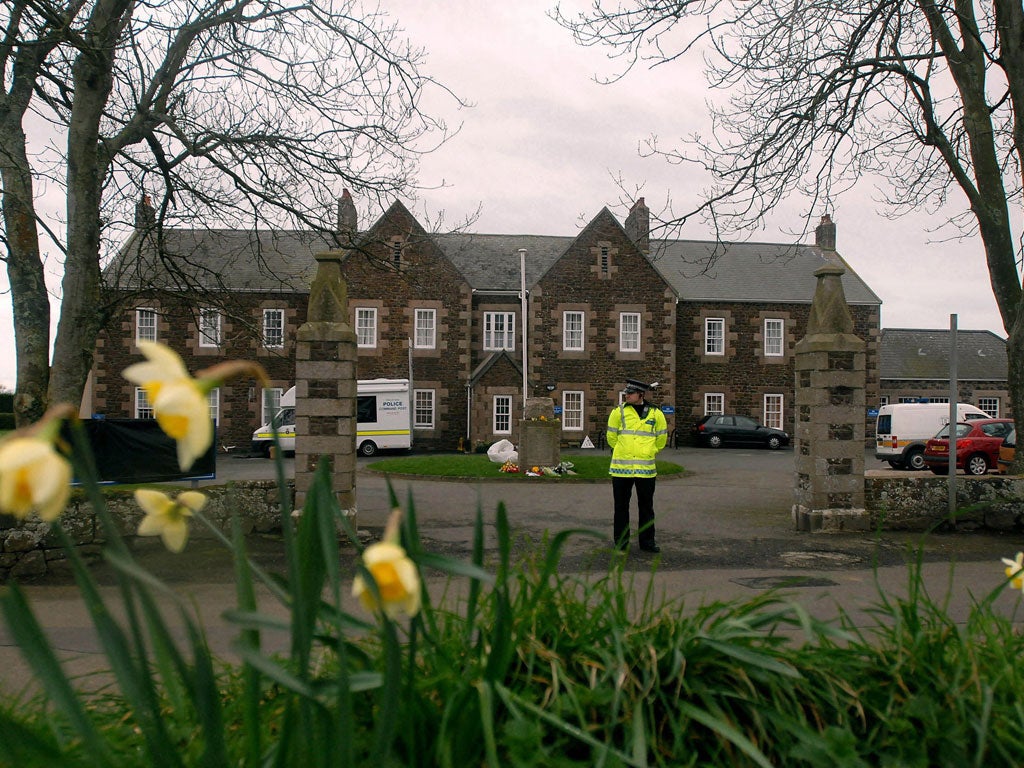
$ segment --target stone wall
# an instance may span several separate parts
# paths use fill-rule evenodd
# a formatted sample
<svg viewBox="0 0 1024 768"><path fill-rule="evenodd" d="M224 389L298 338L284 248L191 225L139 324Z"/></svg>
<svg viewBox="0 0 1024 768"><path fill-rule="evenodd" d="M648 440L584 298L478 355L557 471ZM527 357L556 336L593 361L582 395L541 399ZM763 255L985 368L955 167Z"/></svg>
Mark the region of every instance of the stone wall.
<svg viewBox="0 0 1024 768"><path fill-rule="evenodd" d="M956 482L958 512L955 521L948 521L948 478L941 476L885 477L866 477L865 482L865 503L871 529L925 531L933 529L966 531L971 530L986 530L996 532L1024 532L1024 476L991 476L974 478L958 477Z"/></svg>
<svg viewBox="0 0 1024 768"><path fill-rule="evenodd" d="M66 555L51 527L34 516L22 523L7 516L0 516L0 584L11 578L32 578L67 569ZM230 537L232 516L239 516L244 534L268 533L280 530L278 485L272 481L247 481L223 486L203 488L208 501L202 513L221 531ZM75 491L61 519L64 527L87 561L98 557L106 538L91 506L81 491ZM143 514L134 500L132 491L104 490L108 507L129 545L137 538L135 532ZM190 534L194 538L212 537L213 533L200 524L192 524ZM294 495L294 487L290 484L287 491Z"/></svg>

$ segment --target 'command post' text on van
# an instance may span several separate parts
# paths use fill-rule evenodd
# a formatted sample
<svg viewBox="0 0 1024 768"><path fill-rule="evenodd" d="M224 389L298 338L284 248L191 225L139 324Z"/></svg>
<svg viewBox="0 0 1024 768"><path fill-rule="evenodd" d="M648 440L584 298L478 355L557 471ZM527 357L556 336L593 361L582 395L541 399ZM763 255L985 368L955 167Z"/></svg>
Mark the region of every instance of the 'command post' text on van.
<svg viewBox="0 0 1024 768"><path fill-rule="evenodd" d="M933 438L949 421L950 403L902 403L881 406L876 421L875 455L877 459L888 462L895 469L921 470L925 468L924 452L928 439ZM957 421L965 421L990 418L989 414L970 404L958 403L956 407Z"/></svg>
<svg viewBox="0 0 1024 768"><path fill-rule="evenodd" d="M357 381L357 434L356 447L360 455L372 456L382 449L409 449L412 445L410 387L408 379L371 379ZM262 425L252 434L252 450L269 457L273 444L273 432L276 427L280 448L284 453L293 453L295 449L295 387L291 387L281 396L280 409L269 424Z"/></svg>

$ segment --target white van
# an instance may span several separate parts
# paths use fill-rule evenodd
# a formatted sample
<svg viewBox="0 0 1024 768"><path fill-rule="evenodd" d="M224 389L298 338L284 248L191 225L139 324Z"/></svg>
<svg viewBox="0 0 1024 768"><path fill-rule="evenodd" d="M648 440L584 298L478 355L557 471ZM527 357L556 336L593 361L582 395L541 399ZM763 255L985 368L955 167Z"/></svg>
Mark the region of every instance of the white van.
<svg viewBox="0 0 1024 768"><path fill-rule="evenodd" d="M881 406L876 420L875 455L877 459L888 462L892 468L920 470L925 468L923 455L927 440L935 436L949 421L950 403L903 403ZM957 421L965 421L990 418L989 414L970 404L958 403L956 407Z"/></svg>
<svg viewBox="0 0 1024 768"><path fill-rule="evenodd" d="M361 456L374 456L381 449L409 449L412 444L410 386L408 379L372 379L357 381L357 450ZM271 423L260 426L252 435L252 447L254 451L269 456L273 443L273 431L276 426L281 450L287 453L293 453L295 449L295 387L291 387L282 396L280 402L281 407Z"/></svg>

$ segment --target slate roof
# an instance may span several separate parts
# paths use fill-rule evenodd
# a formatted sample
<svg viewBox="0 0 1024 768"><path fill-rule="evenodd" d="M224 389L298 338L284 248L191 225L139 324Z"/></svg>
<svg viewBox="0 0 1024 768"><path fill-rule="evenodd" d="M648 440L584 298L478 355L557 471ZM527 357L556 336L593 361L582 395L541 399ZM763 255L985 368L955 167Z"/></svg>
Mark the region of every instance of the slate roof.
<svg viewBox="0 0 1024 768"><path fill-rule="evenodd" d="M816 286L815 269L836 261L847 270L842 279L846 300L851 304L881 305L881 300L835 252L825 252L816 246L749 242L727 244L692 240L651 240L651 261L682 301L704 302L811 303ZM332 246L326 236L293 230L202 230L165 229L165 248L202 288L215 290L306 292L315 271L313 254ZM475 291L518 292L521 283L518 248L527 248L526 271L527 287L534 285L573 243L576 237L458 233L433 235L434 240ZM141 260L128 258L138 249L139 239L134 235L104 272L107 283L127 289L144 288L148 282L168 289L181 288L154 257L152 248L144 249Z"/></svg>
<svg viewBox="0 0 1024 768"><path fill-rule="evenodd" d="M949 380L950 331L922 329L882 329L880 339L879 378L893 380ZM1008 367L1005 340L988 330L957 330L957 376L958 380L1007 381Z"/></svg>
<svg viewBox="0 0 1024 768"><path fill-rule="evenodd" d="M128 290L154 286L168 290L186 290L194 286L209 290L307 292L317 269L312 255L333 246L323 235L293 230L175 229L164 229L163 250L188 278L179 280L156 256L155 248L134 234L103 271L107 283Z"/></svg>

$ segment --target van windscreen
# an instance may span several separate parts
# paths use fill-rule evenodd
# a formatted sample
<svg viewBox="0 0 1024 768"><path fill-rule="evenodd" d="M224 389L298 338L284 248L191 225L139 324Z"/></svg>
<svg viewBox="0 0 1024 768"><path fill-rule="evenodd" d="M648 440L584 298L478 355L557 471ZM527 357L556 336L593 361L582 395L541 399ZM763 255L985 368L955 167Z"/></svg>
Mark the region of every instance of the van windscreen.
<svg viewBox="0 0 1024 768"><path fill-rule="evenodd" d="M375 395L360 395L357 401L357 423L375 423L377 420L377 399Z"/></svg>

